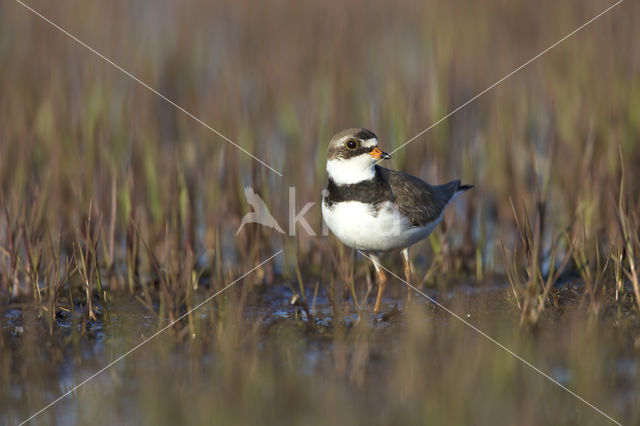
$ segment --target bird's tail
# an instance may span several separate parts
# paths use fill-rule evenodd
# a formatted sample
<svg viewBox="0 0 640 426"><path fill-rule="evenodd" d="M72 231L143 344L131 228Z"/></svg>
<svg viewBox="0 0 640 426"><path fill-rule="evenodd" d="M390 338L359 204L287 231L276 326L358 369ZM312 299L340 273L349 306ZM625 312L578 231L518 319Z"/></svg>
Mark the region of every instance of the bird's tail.
<svg viewBox="0 0 640 426"><path fill-rule="evenodd" d="M445 205L450 203L458 196L462 193L474 187L474 185L462 185L459 180L455 180L449 182L445 184L439 185L434 187L437 191L441 193Z"/></svg>

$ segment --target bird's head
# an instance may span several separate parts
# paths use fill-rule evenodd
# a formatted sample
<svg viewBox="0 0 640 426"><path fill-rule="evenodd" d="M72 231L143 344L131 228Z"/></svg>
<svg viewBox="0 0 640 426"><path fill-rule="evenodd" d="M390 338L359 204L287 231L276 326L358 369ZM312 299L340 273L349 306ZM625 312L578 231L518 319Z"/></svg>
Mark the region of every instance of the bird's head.
<svg viewBox="0 0 640 426"><path fill-rule="evenodd" d="M381 159L391 159L390 155L382 151L378 146L378 140L375 134L369 130L362 128L352 128L340 132L333 136L329 144L327 155L327 171L331 179L338 184L350 184L355 183L372 178L374 174L374 166L377 161Z"/></svg>

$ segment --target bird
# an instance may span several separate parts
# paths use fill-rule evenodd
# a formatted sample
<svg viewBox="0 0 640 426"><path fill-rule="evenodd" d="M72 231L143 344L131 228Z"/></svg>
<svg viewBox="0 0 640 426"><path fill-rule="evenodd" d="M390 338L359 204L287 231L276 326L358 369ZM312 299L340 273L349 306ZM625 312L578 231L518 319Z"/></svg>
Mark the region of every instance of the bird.
<svg viewBox="0 0 640 426"><path fill-rule="evenodd" d="M377 162L392 158L378 147L378 137L371 131L364 128L351 128L339 132L332 137L328 146L326 169L328 177L327 187L322 192L322 214L324 222L334 235L345 245L363 253L372 260L378 279L378 290L373 313L379 314L382 296L386 286L386 275L380 264L379 253L401 250L404 263L404 273L407 283L411 282L412 266L409 254L409 247L429 236L442 219L445 209L458 195L474 187L456 180L440 185L431 185L416 176L379 166ZM408 302L412 296L409 287Z"/></svg>

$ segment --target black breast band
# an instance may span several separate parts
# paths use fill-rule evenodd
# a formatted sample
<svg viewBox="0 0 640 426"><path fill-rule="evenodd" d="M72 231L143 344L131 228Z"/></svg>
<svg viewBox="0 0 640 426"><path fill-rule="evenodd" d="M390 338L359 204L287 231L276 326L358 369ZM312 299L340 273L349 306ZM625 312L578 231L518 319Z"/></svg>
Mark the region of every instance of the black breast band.
<svg viewBox="0 0 640 426"><path fill-rule="evenodd" d="M329 206L335 203L346 201L357 201L372 204L377 204L386 201L393 201L393 195L389 185L383 178L377 169L374 178L353 184L337 185L330 177L325 194L324 200Z"/></svg>

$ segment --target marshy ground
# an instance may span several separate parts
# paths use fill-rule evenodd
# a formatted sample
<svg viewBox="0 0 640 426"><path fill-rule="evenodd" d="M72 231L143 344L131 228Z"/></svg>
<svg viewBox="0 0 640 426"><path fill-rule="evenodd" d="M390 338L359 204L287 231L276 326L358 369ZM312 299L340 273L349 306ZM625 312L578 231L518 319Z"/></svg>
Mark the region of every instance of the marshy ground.
<svg viewBox="0 0 640 426"><path fill-rule="evenodd" d="M49 2L33 0L29 5L281 173L280 177L14 1L0 4L0 424L19 424L82 382L82 386L30 420L30 424L567 424L640 423L640 167L640 8L627 0L393 155L390 166L438 183L457 178L477 186L457 201L433 236L413 248L415 284L431 301L416 292L407 306L405 284L390 278L381 316L371 313L376 288L369 262L322 233L319 197L325 183L325 145L336 130L356 126L370 127L390 152L611 5L606 1L535 2L408 1L379 3L203 2ZM235 235L248 207L244 187L249 185L260 195L285 233L250 223ZM308 201L316 203L304 215L316 235L290 224L290 204L298 213ZM400 254L383 256L384 265L402 277Z"/></svg>

